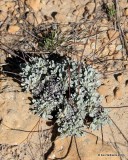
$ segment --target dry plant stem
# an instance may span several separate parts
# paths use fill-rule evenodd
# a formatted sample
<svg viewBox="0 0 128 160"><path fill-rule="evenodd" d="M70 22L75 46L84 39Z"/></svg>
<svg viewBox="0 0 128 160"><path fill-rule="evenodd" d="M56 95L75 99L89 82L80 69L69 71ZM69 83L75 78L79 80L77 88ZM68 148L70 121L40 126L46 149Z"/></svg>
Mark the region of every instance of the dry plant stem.
<svg viewBox="0 0 128 160"><path fill-rule="evenodd" d="M24 139L20 144L27 140L28 140L29 136L33 137L31 136L33 135L30 135L32 132L37 126L40 120L40 117L36 124L28 135L27 138Z"/></svg>
<svg viewBox="0 0 128 160"><path fill-rule="evenodd" d="M124 134L117 125L109 115L109 117L110 119L116 127L120 133L127 143L128 143L128 140Z"/></svg>
<svg viewBox="0 0 128 160"><path fill-rule="evenodd" d="M10 130L12 130L24 132L29 132L30 133L35 132L39 132L39 130L36 131L32 130L31 131L25 130L20 129L12 128L8 126L2 122L1 125L5 126L6 127Z"/></svg>
<svg viewBox="0 0 128 160"><path fill-rule="evenodd" d="M94 62L94 58L96 54L95 55L96 50L97 40L98 39L97 35L98 29L96 29L96 36L95 34L96 37L95 48L93 52L94 56L93 55L93 60Z"/></svg>
<svg viewBox="0 0 128 160"><path fill-rule="evenodd" d="M96 144L98 143L98 137L97 135Z"/></svg>
<svg viewBox="0 0 128 160"><path fill-rule="evenodd" d="M40 151L40 155L42 155L42 150L41 152L42 148L43 143L42 145L41 140L40 132L38 132L39 140L39 144L40 148L39 146ZM39 120L38 126L38 130L40 130L40 126L41 122ZM42 131L41 130L41 132L42 132Z"/></svg>
<svg viewBox="0 0 128 160"><path fill-rule="evenodd" d="M3 73L7 73L20 76L21 75L14 72L6 71L2 71Z"/></svg>
<svg viewBox="0 0 128 160"><path fill-rule="evenodd" d="M2 73L8 73L13 75L17 75L20 76L20 75L13 72L5 71L0 71ZM18 79L14 77L12 78L14 79L21 83L21 80Z"/></svg>
<svg viewBox="0 0 128 160"><path fill-rule="evenodd" d="M32 160L36 160L35 159L34 155L32 151L32 147L30 143L30 142L27 141L27 142L30 152L28 152L32 159ZM30 155L30 153L31 153L31 154Z"/></svg>
<svg viewBox="0 0 128 160"><path fill-rule="evenodd" d="M0 44L0 49L4 51L6 52L4 53L7 53L11 55L11 56L18 57L23 60L25 60L17 54L15 54L14 50L9 47L1 42L0 43L3 45L1 46Z"/></svg>
<svg viewBox="0 0 128 160"><path fill-rule="evenodd" d="M122 160L122 159L120 155L121 154L119 150L119 148L116 142L113 131L110 124L109 123L109 127L111 131L114 142L115 143L111 142L112 145L116 150L120 157L120 159L121 160Z"/></svg>
<svg viewBox="0 0 128 160"><path fill-rule="evenodd" d="M79 158L79 160L81 160L81 156L80 156L77 144L76 138L77 137L73 136L74 137L74 141L76 146L77 153Z"/></svg>
<svg viewBox="0 0 128 160"><path fill-rule="evenodd" d="M1 42L0 42L2 45L1 47L0 45L0 49L6 52L6 53L10 53L9 54L16 57L17 56L12 49L7 46Z"/></svg>
<svg viewBox="0 0 128 160"><path fill-rule="evenodd" d="M127 41L125 39L124 33L121 27L120 22L121 16L120 18L119 7L118 0L115 0L116 12L116 20L117 26L119 30L121 42L123 46L124 49L125 47L126 51L127 56L128 54L128 48Z"/></svg>
<svg viewBox="0 0 128 160"><path fill-rule="evenodd" d="M104 143L104 142L103 129L102 124L101 123L101 130L102 142L102 147Z"/></svg>
<svg viewBox="0 0 128 160"><path fill-rule="evenodd" d="M0 63L0 67L7 65L9 64L7 63Z"/></svg>
<svg viewBox="0 0 128 160"><path fill-rule="evenodd" d="M80 85L80 81L79 74L80 74L81 62L78 67L78 94L79 96Z"/></svg>
<svg viewBox="0 0 128 160"><path fill-rule="evenodd" d="M41 140L40 133L38 132L39 140L40 149L41 147L42 149ZM40 125L40 121L39 120L38 127L38 131L40 130L40 127L39 129Z"/></svg>
<svg viewBox="0 0 128 160"><path fill-rule="evenodd" d="M78 78L79 78L80 71L81 67L81 63L82 61L83 55L85 51L86 45L87 47L88 39L87 41L84 45L84 49L80 58L80 63L78 67ZM79 85L80 83L80 79L78 79L78 83ZM77 87L79 87L78 90L78 95L79 93L80 86Z"/></svg>
<svg viewBox="0 0 128 160"><path fill-rule="evenodd" d="M22 29L32 36L33 37L37 39L37 40L41 40L39 38L29 31L27 30L23 27L20 28Z"/></svg>
<svg viewBox="0 0 128 160"><path fill-rule="evenodd" d="M102 50L112 42L118 38L119 37L117 37L113 39L108 42L102 47L97 51L96 51L95 55L96 54L99 52L99 55L102 51ZM115 32L112 36L111 38L113 38L116 33L116 30Z"/></svg>
<svg viewBox="0 0 128 160"><path fill-rule="evenodd" d="M29 136L32 137L33 134L33 132L31 132L28 134L27 138L21 142L20 145L23 141L28 140ZM33 131L38 125L40 123L41 120L41 118L39 118L39 121L36 124L31 131ZM51 128L48 129L45 129L45 130L41 130L41 133L43 131L49 130L52 129L55 126L52 126ZM40 132L39 129L38 132ZM32 134L31 133L32 133ZM31 135L30 135L31 134Z"/></svg>
<svg viewBox="0 0 128 160"><path fill-rule="evenodd" d="M19 77L19 74L16 74L12 72L4 71L0 71L0 73L7 73L15 75L18 75ZM19 82L21 83L22 82L18 79L14 77L12 78ZM2 79L5 79L5 77L2 77ZM0 77L0 79L1 79L1 78Z"/></svg>
<svg viewBox="0 0 128 160"><path fill-rule="evenodd" d="M0 28L2 28L5 23L9 17L10 16L7 16L2 23L1 25L0 23Z"/></svg>
<svg viewBox="0 0 128 160"><path fill-rule="evenodd" d="M56 160L58 160L65 159L68 155L70 151L72 145L73 137L72 135L71 138L69 146L67 150L67 154L66 152L65 156L58 158L56 156Z"/></svg>
<svg viewBox="0 0 128 160"><path fill-rule="evenodd" d="M96 137L96 144L97 144L99 137L91 132L85 131L87 130L81 130L86 133L87 133Z"/></svg>
<svg viewBox="0 0 128 160"><path fill-rule="evenodd" d="M116 108L114 109L123 108L128 108L128 106L121 106L117 107L102 107L105 108Z"/></svg>
<svg viewBox="0 0 128 160"><path fill-rule="evenodd" d="M108 116L110 120L111 120L118 130L127 143L128 143L128 141L124 134L117 125L110 116ZM102 105L101 107L103 108Z"/></svg>
<svg viewBox="0 0 128 160"><path fill-rule="evenodd" d="M113 73L116 74L121 72L126 73L127 73L128 70L126 69L124 70L123 68L122 70L112 71L107 71L107 73L104 72L106 71L102 71L105 77L106 76L113 75Z"/></svg>
<svg viewBox="0 0 128 160"><path fill-rule="evenodd" d="M50 128L43 130L39 130L39 126L41 122L40 123L41 119L40 117L39 119L32 129L32 130L29 131L27 130L20 129L12 128L8 126L2 122L0 124L6 127L10 130L13 130L23 132L29 132L29 133L26 139L21 142L20 144L24 142L24 141L28 139L31 133L34 134L32 133L37 133L49 130L53 128L54 126L54 125ZM35 130L35 129L38 125L38 130ZM32 135L31 136L32 138Z"/></svg>
<svg viewBox="0 0 128 160"><path fill-rule="evenodd" d="M69 80L69 100L70 98L70 93L71 95L70 86L70 79L71 77L70 66L68 66L68 70L69 78L68 76Z"/></svg>

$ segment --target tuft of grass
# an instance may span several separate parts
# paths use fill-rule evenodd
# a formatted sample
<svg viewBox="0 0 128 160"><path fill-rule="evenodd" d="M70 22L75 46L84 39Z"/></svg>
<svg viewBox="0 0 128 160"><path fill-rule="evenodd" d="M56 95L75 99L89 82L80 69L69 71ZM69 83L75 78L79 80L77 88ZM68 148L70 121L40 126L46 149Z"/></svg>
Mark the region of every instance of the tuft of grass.
<svg viewBox="0 0 128 160"><path fill-rule="evenodd" d="M52 32L48 34L48 35L44 40L44 48L47 50L54 50L57 44L56 32L54 31L52 31Z"/></svg>
<svg viewBox="0 0 128 160"><path fill-rule="evenodd" d="M116 12L115 6L114 3L109 4L105 3L103 3L102 7L105 13L106 13L109 20L115 20Z"/></svg>
<svg viewBox="0 0 128 160"><path fill-rule="evenodd" d="M57 30L51 30L51 31L44 35L41 35L43 36L39 38L41 38L39 42L38 41L38 45L42 48L47 51L51 51L49 52L53 51L52 52L56 50L56 48L62 44L64 40L62 37L60 39L59 34Z"/></svg>
<svg viewBox="0 0 128 160"><path fill-rule="evenodd" d="M114 19L116 15L116 12L114 4L110 5L109 5L107 9L108 17L110 20Z"/></svg>

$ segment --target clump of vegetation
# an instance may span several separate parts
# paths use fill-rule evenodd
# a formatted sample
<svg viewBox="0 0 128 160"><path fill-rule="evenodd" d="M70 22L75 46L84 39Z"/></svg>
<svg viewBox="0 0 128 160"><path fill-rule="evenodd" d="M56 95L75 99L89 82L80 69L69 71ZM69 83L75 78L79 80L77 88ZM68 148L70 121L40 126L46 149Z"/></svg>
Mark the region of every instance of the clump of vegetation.
<svg viewBox="0 0 128 160"><path fill-rule="evenodd" d="M38 47L41 51L42 49L48 52L52 52L56 50L56 48L62 44L64 40L64 36L63 38L62 34L60 38L60 30L57 24L53 24L49 26L48 27L48 28L43 27L41 26L37 26L39 27L35 28L34 33L37 38L37 41Z"/></svg>
<svg viewBox="0 0 128 160"><path fill-rule="evenodd" d="M81 63L74 61L70 58L65 57L61 57L56 54L52 54L48 55L45 55L41 57L33 57L26 63L21 65L22 72L20 73L22 78L22 87L26 90L31 92L33 96L32 104L31 109L34 113L39 115L39 116L48 120L54 120L58 127L58 131L63 136L75 135L80 136L84 135L84 128L90 128L94 130L99 128L103 124L107 123L108 119L107 114L107 110L105 110L100 106L101 100L100 96L96 90L100 85L99 79L101 75L89 65L87 65L81 62Z"/></svg>
<svg viewBox="0 0 128 160"><path fill-rule="evenodd" d="M114 4L110 5L109 5L107 9L108 11L108 16L110 20L111 18L111 20L115 18L116 14L116 12Z"/></svg>
<svg viewBox="0 0 128 160"><path fill-rule="evenodd" d="M54 31L51 32L45 37L44 38L40 44L41 46L43 43L43 46L45 49L51 51L49 50L54 50L55 46L56 46L57 42L56 32Z"/></svg>
<svg viewBox="0 0 128 160"><path fill-rule="evenodd" d="M103 9L107 15L108 19L113 21L114 19L115 21L116 11L114 3L109 4L103 3L102 8L103 6Z"/></svg>

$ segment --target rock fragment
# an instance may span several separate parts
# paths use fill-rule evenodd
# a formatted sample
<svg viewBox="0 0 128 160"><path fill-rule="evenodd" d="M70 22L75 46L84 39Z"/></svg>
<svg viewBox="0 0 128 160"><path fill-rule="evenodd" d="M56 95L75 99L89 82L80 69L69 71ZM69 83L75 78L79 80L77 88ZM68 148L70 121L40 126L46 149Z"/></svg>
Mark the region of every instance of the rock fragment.
<svg viewBox="0 0 128 160"><path fill-rule="evenodd" d="M19 32L20 27L16 25L11 25L13 26L9 26L8 32L11 34L15 34L18 30Z"/></svg>

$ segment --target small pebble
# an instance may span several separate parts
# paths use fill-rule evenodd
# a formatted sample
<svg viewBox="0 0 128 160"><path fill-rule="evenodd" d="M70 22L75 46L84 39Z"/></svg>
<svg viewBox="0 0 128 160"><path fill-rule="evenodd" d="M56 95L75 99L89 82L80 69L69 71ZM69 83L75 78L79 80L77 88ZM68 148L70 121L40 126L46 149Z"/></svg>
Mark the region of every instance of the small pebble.
<svg viewBox="0 0 128 160"><path fill-rule="evenodd" d="M122 45L118 45L116 48L116 51L118 51L122 49Z"/></svg>

